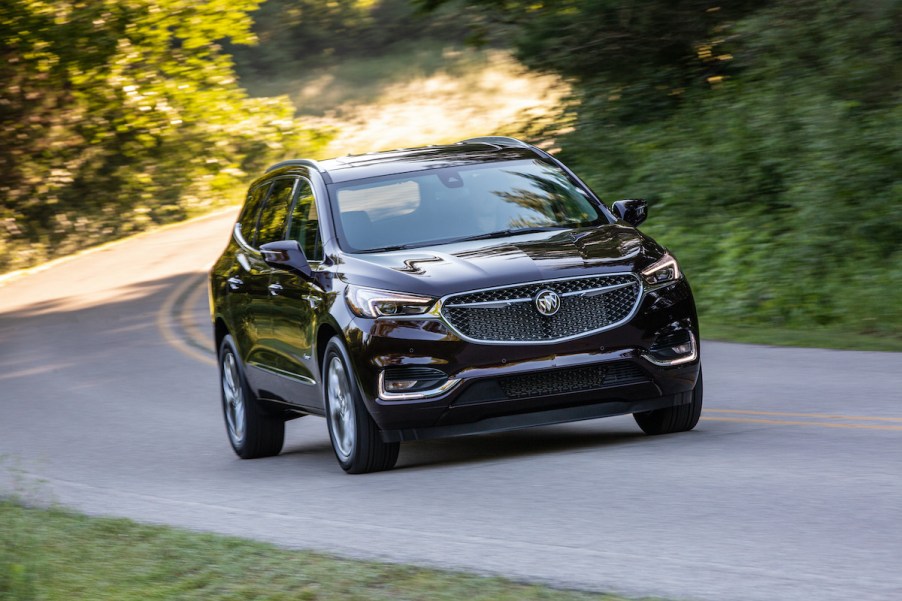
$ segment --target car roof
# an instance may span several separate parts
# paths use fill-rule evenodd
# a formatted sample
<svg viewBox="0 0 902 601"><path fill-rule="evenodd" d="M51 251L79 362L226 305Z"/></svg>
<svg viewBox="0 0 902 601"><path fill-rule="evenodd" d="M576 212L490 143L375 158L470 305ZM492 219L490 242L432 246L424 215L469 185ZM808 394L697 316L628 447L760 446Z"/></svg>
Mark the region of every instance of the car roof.
<svg viewBox="0 0 902 601"><path fill-rule="evenodd" d="M319 161L295 160L277 164L267 171L271 171L294 165L302 165L314 168L328 177L327 182L340 183L374 177L447 167L456 167L502 161L542 158L540 153L528 145L517 140L506 138L485 138L485 141L470 140L454 144L395 150L347 156Z"/></svg>

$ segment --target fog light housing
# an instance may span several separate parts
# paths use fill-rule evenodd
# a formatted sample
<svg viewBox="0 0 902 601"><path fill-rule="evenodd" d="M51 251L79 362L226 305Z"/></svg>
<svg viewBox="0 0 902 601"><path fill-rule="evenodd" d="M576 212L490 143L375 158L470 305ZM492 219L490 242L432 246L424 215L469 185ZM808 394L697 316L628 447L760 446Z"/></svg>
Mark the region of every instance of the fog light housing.
<svg viewBox="0 0 902 601"><path fill-rule="evenodd" d="M449 376L440 370L434 368L413 366L389 368L379 374L379 396L386 400L412 400L436 396L445 392L457 384L459 380L449 378Z"/></svg>
<svg viewBox="0 0 902 601"><path fill-rule="evenodd" d="M418 380L385 380L384 384L386 392L404 392L416 388L420 381Z"/></svg>
<svg viewBox="0 0 902 601"><path fill-rule="evenodd" d="M682 329L659 336L647 353L642 354L644 358L655 365L666 366L673 366L691 362L696 360L698 356L698 349L695 337L691 330Z"/></svg>

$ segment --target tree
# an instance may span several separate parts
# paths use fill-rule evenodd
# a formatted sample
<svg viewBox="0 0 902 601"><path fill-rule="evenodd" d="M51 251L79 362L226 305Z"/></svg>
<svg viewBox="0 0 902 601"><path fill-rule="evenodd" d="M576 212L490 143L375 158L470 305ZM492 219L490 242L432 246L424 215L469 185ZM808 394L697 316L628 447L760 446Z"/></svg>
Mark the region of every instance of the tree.
<svg viewBox="0 0 902 601"><path fill-rule="evenodd" d="M604 102L611 114L628 122L653 120L677 107L686 89L708 86L710 80L724 77L735 70L727 49L735 20L769 4L767 0L727 0L716 2L708 0L569 0L536 2L531 0L470 0L470 4L481 7L494 17L494 23L515 27L513 38L518 57L530 68L561 74L583 88L601 85L605 88ZM433 10L449 0L416 0L425 10Z"/></svg>
<svg viewBox="0 0 902 601"><path fill-rule="evenodd" d="M553 138L562 156L606 199L642 196L650 200L653 217L645 228L676 251L693 281L703 318L743 324L829 325L898 337L902 329L902 64L902 4L897 0L769 0L760 2L679 0L468 0L514 29L517 54L531 67L565 75L575 89L563 122L535 137ZM445 0L418 0L427 7L443 4Z"/></svg>
<svg viewBox="0 0 902 601"><path fill-rule="evenodd" d="M313 143L315 136L299 127L287 99L249 99L234 79L232 59L222 51L220 40L251 44L249 13L260 0L8 0L0 6L0 114L0 270L29 263L160 222L171 221L236 196L250 173L272 158Z"/></svg>

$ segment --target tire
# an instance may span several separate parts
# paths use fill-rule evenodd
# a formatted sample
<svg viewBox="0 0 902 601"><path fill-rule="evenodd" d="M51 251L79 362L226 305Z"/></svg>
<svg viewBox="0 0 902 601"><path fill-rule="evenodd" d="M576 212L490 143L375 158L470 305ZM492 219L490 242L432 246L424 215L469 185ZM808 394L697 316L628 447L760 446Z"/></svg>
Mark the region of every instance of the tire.
<svg viewBox="0 0 902 601"><path fill-rule="evenodd" d="M240 358L231 335L226 335L220 344L218 358L221 383L221 393L223 412L228 438L235 453L244 460L278 455L283 447L285 426L283 420L266 414L248 385Z"/></svg>
<svg viewBox="0 0 902 601"><path fill-rule="evenodd" d="M391 469L397 461L400 443L383 443L377 426L363 403L346 349L338 337L334 337L327 343L323 365L323 383L324 405L330 438L338 462L345 471L352 474L367 473Z"/></svg>
<svg viewBox="0 0 902 601"><path fill-rule="evenodd" d="M694 390L676 395L682 397L683 404L672 407L633 414L635 421L644 432L649 435L657 435L688 431L693 429L699 421L703 403L703 383L701 368Z"/></svg>

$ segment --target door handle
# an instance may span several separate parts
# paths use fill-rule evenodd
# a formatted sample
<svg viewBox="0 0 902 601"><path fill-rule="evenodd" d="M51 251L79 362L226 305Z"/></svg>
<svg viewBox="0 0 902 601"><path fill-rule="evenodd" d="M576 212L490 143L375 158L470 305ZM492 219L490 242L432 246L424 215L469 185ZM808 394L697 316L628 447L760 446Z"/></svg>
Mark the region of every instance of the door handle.
<svg viewBox="0 0 902 601"><path fill-rule="evenodd" d="M271 295L276 296L280 294L283 289L282 285L277 283L273 283L268 286L269 291Z"/></svg>
<svg viewBox="0 0 902 601"><path fill-rule="evenodd" d="M231 290L236 290L243 286L244 284L243 280L234 276L227 279L227 282Z"/></svg>

